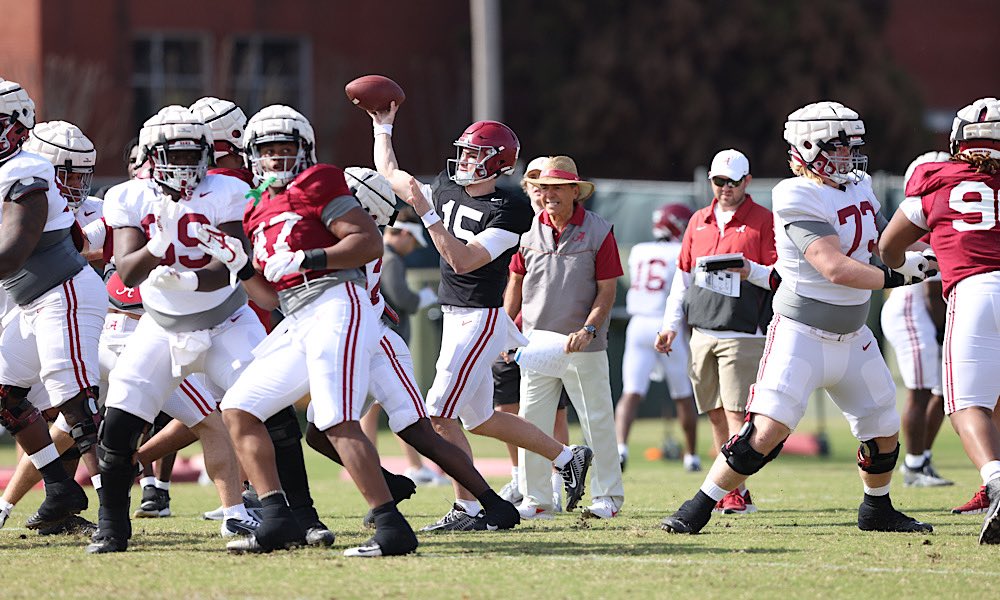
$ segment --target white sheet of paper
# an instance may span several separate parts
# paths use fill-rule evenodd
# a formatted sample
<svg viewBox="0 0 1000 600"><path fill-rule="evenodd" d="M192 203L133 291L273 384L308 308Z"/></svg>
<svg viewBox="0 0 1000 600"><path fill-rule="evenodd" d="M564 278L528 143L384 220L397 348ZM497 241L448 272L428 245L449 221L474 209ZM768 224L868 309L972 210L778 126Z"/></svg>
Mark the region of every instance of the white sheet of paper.
<svg viewBox="0 0 1000 600"><path fill-rule="evenodd" d="M568 336L547 330L533 330L528 336L529 343L515 352L514 359L520 367L553 377L561 377L568 367L570 356L564 351Z"/></svg>
<svg viewBox="0 0 1000 600"><path fill-rule="evenodd" d="M730 297L740 297L740 274L727 271L717 271L711 272L699 270L695 274L695 284L700 287Z"/></svg>

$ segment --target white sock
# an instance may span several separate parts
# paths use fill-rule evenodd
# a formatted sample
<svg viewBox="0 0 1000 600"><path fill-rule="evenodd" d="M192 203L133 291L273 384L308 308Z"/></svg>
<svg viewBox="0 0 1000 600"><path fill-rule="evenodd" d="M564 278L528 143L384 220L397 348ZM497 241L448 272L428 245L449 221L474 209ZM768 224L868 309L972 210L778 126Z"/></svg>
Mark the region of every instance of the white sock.
<svg viewBox="0 0 1000 600"><path fill-rule="evenodd" d="M864 493L871 496L888 496L890 489L890 483L885 485L877 488L871 488L864 484Z"/></svg>
<svg viewBox="0 0 1000 600"><path fill-rule="evenodd" d="M983 465L980 470L981 478L982 476L983 485L986 485L990 481L1000 476L1000 460L993 460Z"/></svg>
<svg viewBox="0 0 1000 600"><path fill-rule="evenodd" d="M101 489L102 485L102 479L100 473L91 477L91 481L93 486L95 490Z"/></svg>
<svg viewBox="0 0 1000 600"><path fill-rule="evenodd" d="M619 456L627 458L629 454L629 452L627 444L618 444L617 447Z"/></svg>
<svg viewBox="0 0 1000 600"><path fill-rule="evenodd" d="M930 449L923 451L923 457L928 461L930 461L932 457L932 451Z"/></svg>
<svg viewBox="0 0 1000 600"><path fill-rule="evenodd" d="M53 443L51 443L35 453L30 455L29 457L34 466L39 470L51 463L59 458L59 454Z"/></svg>
<svg viewBox="0 0 1000 600"><path fill-rule="evenodd" d="M470 500L456 499L455 503L459 505L468 514L474 516L478 515L482 509L482 507L478 500Z"/></svg>
<svg viewBox="0 0 1000 600"><path fill-rule="evenodd" d="M569 463L572 458L572 451L569 446L563 446L563 449L557 457L553 460L553 464L559 469L563 468Z"/></svg>
<svg viewBox="0 0 1000 600"><path fill-rule="evenodd" d="M223 508L224 519L235 518L242 520L251 520L249 515L246 510L245 506L241 503L241 504Z"/></svg>
<svg viewBox="0 0 1000 600"><path fill-rule="evenodd" d="M14 504L8 502L0 497L0 510L4 510L8 512L12 511L15 506Z"/></svg>
<svg viewBox="0 0 1000 600"><path fill-rule="evenodd" d="M511 467L511 474L512 480L516 480L518 479L519 471L519 466L515 465Z"/></svg>
<svg viewBox="0 0 1000 600"><path fill-rule="evenodd" d="M170 481L162 481L158 479L155 479L155 487L162 490L170 490Z"/></svg>
<svg viewBox="0 0 1000 600"><path fill-rule="evenodd" d="M155 488L156 481L155 477L150 476L148 477L142 477L139 482L140 488L144 488L150 486L154 486Z"/></svg>
<svg viewBox="0 0 1000 600"><path fill-rule="evenodd" d="M907 453L904 457L904 465L908 468L914 470L921 468L924 465L925 457L922 453L917 455Z"/></svg>
<svg viewBox="0 0 1000 600"><path fill-rule="evenodd" d="M717 502L727 495L730 490L726 490L718 486L707 477L700 489L704 493Z"/></svg>

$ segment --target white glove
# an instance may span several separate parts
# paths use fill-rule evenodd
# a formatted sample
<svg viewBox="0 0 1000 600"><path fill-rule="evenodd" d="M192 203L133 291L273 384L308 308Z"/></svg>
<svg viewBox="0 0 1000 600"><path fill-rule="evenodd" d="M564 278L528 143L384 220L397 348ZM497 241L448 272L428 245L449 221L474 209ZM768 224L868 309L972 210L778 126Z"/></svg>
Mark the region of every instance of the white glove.
<svg viewBox="0 0 1000 600"><path fill-rule="evenodd" d="M927 278L936 275L938 271L938 264L932 250L928 249L923 252L911 251L906 251L904 263L900 266L891 270L901 273L906 279L908 284L921 282Z"/></svg>
<svg viewBox="0 0 1000 600"><path fill-rule="evenodd" d="M429 287L421 288L418 293L419 298L418 311L431 305L438 304L438 295Z"/></svg>
<svg viewBox="0 0 1000 600"><path fill-rule="evenodd" d="M287 275L298 272L305 257L303 250L299 250L294 252L288 251L279 251L267 258L264 269L264 275L267 280L271 282L275 282Z"/></svg>
<svg viewBox="0 0 1000 600"><path fill-rule="evenodd" d="M239 239L229 236L220 230L212 226L199 223L192 223L188 229L199 242L199 248L222 263L232 272L237 272L246 265L248 258L242 243Z"/></svg>
<svg viewBox="0 0 1000 600"><path fill-rule="evenodd" d="M165 197L161 202L154 219L151 230L151 236L145 247L153 256L161 258L165 256L172 243L177 239L177 222L184 211L179 202Z"/></svg>
<svg viewBox="0 0 1000 600"><path fill-rule="evenodd" d="M195 272L191 271L177 271L172 267L161 265L152 270L148 276L146 282L150 286L158 288L162 290L181 291L196 291L198 284L198 278Z"/></svg>

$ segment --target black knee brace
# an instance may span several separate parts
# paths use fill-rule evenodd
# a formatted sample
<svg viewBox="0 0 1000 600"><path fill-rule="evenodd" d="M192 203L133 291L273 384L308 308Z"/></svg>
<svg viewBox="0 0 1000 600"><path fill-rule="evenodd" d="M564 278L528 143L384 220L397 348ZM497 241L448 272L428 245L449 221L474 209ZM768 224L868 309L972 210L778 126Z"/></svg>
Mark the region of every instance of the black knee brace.
<svg viewBox="0 0 1000 600"><path fill-rule="evenodd" d="M294 407L288 407L266 420L264 424L275 447L295 445L299 445L302 438L302 433Z"/></svg>
<svg viewBox="0 0 1000 600"><path fill-rule="evenodd" d="M875 440L871 439L866 441L861 442L858 451L858 465L863 471L873 474L881 474L890 472L894 469L898 459L900 445L897 443L894 450L889 453L881 453Z"/></svg>
<svg viewBox="0 0 1000 600"><path fill-rule="evenodd" d="M42 416L36 407L26 399L31 388L26 388L8 385L0 385L0 424L14 436Z"/></svg>
<svg viewBox="0 0 1000 600"><path fill-rule="evenodd" d="M106 416L100 427L100 442L97 449L99 464L102 474L107 472L118 473L126 472L135 473L136 468L133 460L142 436L150 425L139 417L118 409L112 408L107 411Z"/></svg>
<svg viewBox="0 0 1000 600"><path fill-rule="evenodd" d="M165 427L172 420L171 416L163 412L159 413L154 421L149 433L149 437L153 437L155 435Z"/></svg>
<svg viewBox="0 0 1000 600"><path fill-rule="evenodd" d="M74 461L79 460L82 456L77 446L73 445L60 455L60 459L64 461Z"/></svg>
<svg viewBox="0 0 1000 600"><path fill-rule="evenodd" d="M755 450L750 444L750 438L755 427L752 421L747 421L736 435L731 438L722 446L721 451L726 458L727 464L736 472L746 476L752 475L759 471L765 465L778 456L784 444L784 439L766 456Z"/></svg>
<svg viewBox="0 0 1000 600"><path fill-rule="evenodd" d="M98 387L88 387L59 407L70 428L70 434L82 455L86 453L98 442L98 425L101 421L101 417L97 407Z"/></svg>

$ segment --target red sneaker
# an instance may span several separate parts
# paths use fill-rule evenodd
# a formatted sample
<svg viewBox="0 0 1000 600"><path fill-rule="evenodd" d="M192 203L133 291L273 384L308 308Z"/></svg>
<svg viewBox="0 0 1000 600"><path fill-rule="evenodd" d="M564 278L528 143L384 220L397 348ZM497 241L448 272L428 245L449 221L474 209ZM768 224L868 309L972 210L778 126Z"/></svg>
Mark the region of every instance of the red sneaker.
<svg viewBox="0 0 1000 600"><path fill-rule="evenodd" d="M725 509L724 502L730 495L728 494L718 501L713 509L713 512L718 513L723 513Z"/></svg>
<svg viewBox="0 0 1000 600"><path fill-rule="evenodd" d="M982 486L968 502L951 510L952 514L981 514L986 512L990 505L990 501L985 486Z"/></svg>
<svg viewBox="0 0 1000 600"><path fill-rule="evenodd" d="M738 490L734 490L723 498L723 512L726 514L747 514L756 512L756 508L752 501L748 490L741 495Z"/></svg>

